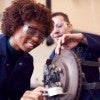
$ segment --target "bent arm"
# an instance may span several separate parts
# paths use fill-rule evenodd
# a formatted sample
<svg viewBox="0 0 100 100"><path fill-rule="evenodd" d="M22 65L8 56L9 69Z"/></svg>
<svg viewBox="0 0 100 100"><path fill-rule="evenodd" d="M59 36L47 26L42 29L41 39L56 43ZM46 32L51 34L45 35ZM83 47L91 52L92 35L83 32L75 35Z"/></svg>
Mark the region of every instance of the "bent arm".
<svg viewBox="0 0 100 100"><path fill-rule="evenodd" d="M64 46L65 48L70 50L71 49L75 48L79 43L83 43L87 45L89 49L94 50L92 51L96 50L94 51L100 51L100 36L98 35L93 34L89 33L75 33L71 34L65 34L61 37L59 38L55 51L58 55L59 54L61 47Z"/></svg>

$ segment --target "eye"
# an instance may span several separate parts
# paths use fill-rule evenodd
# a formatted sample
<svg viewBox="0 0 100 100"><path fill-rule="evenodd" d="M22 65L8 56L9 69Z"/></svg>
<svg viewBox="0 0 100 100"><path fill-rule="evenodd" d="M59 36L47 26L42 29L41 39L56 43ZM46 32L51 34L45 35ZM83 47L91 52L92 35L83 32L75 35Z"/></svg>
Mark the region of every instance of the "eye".
<svg viewBox="0 0 100 100"><path fill-rule="evenodd" d="M30 35L33 35L37 33L40 34L42 33L37 29L32 27L29 27L28 32Z"/></svg>
<svg viewBox="0 0 100 100"><path fill-rule="evenodd" d="M37 31L36 29L30 28L29 27L28 32L30 35L34 35Z"/></svg>
<svg viewBox="0 0 100 100"><path fill-rule="evenodd" d="M59 28L63 26L63 23L59 23L55 25L57 26L55 27Z"/></svg>
<svg viewBox="0 0 100 100"><path fill-rule="evenodd" d="M36 28L30 27L29 28L27 32L29 35L33 36L37 36L39 39L43 41L45 39L45 35Z"/></svg>

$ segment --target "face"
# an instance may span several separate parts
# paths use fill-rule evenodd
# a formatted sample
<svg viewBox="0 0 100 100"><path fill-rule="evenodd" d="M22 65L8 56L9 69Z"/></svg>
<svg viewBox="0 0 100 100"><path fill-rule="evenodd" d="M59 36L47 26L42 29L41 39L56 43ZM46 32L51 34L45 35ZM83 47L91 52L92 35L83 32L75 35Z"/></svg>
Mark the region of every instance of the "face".
<svg viewBox="0 0 100 100"><path fill-rule="evenodd" d="M67 34L71 32L72 30L72 25L65 21L63 17L64 16L58 15L60 16L56 16L51 19L54 21L54 28L51 34L51 36L55 41L56 43L58 41L59 37L60 37L64 34Z"/></svg>
<svg viewBox="0 0 100 100"><path fill-rule="evenodd" d="M43 26L37 22L36 21L33 21L25 23L23 26L18 27L18 28L14 34L14 36L13 34L10 38L10 44L13 45L11 46L17 50L21 50L27 52L28 52L35 48L42 43L45 37L44 33L43 35L44 30Z"/></svg>

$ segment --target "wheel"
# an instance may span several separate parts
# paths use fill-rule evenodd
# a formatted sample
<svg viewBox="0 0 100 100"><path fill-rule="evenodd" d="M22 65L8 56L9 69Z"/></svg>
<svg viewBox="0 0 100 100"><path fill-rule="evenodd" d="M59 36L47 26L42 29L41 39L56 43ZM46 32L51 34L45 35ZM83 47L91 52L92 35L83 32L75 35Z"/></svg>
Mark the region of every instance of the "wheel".
<svg viewBox="0 0 100 100"><path fill-rule="evenodd" d="M63 91L63 93L61 94L55 95L51 97L49 97L48 95L47 100L78 100L80 94L82 83L82 72L80 62L78 58L74 53L74 52L66 50L63 49L63 51L62 49L60 55L55 55L52 61L51 59L48 65L47 63L46 66L43 68L45 69L44 72L44 78L45 76L44 81L45 79L44 83L46 83L45 86L49 88L52 87L62 87Z"/></svg>

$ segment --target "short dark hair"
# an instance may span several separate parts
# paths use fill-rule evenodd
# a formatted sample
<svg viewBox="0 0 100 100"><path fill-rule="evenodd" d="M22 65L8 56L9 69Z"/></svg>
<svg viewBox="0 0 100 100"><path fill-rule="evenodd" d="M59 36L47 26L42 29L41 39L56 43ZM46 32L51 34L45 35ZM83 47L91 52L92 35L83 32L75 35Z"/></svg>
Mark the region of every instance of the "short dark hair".
<svg viewBox="0 0 100 100"><path fill-rule="evenodd" d="M53 28L53 23L51 15L51 13L50 9L49 9L42 4L38 3L37 3L33 0L16 0L12 1L12 3L8 8L7 7L3 13L3 15L1 27L2 32L7 35L10 36L13 34L14 34L14 33L19 26L24 25L24 22L34 20L38 22L43 25L43 26L45 30L45 35L47 35L48 36L51 32Z"/></svg>
<svg viewBox="0 0 100 100"><path fill-rule="evenodd" d="M52 17L59 16L63 16L64 20L69 23L70 23L68 16L68 15L62 12L56 12L52 14Z"/></svg>

